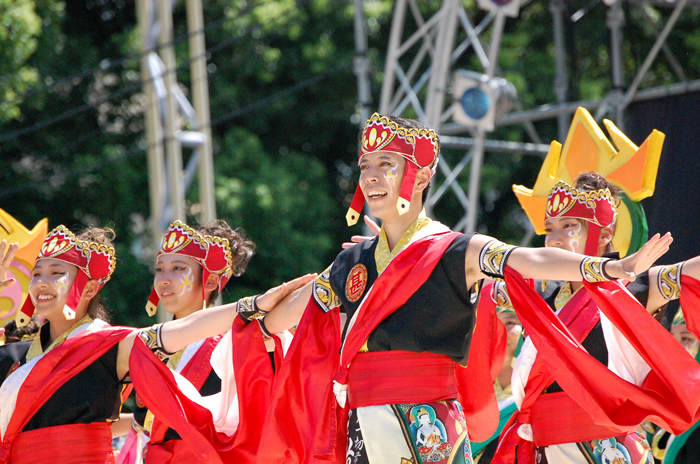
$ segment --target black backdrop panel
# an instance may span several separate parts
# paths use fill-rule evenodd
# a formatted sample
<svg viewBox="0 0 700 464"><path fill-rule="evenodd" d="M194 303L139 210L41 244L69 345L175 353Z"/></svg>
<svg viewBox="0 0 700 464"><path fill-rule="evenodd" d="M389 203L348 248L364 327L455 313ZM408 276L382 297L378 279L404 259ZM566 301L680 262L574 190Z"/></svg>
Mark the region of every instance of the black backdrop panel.
<svg viewBox="0 0 700 464"><path fill-rule="evenodd" d="M700 92L687 94L634 103L628 107L625 132L635 144L640 145L654 128L663 132L666 136L660 162L654 195L642 202L647 216L650 234L669 231L673 234L674 241L669 252L658 261L665 264L676 262L700 255Z"/></svg>

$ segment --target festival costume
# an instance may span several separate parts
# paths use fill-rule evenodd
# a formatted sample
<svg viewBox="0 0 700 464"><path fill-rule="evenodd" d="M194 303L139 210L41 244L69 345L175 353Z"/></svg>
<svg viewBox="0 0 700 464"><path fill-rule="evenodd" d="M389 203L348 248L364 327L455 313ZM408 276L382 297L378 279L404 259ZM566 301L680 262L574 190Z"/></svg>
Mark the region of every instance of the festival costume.
<svg viewBox="0 0 700 464"><path fill-rule="evenodd" d="M512 392L512 385L503 388L496 378L494 385L498 402L499 416L499 422L496 430L491 437L486 440L479 442L472 442L472 450L474 457L474 462L481 464L489 463L495 453L498 443L498 439L502 430L512 415L517 409ZM516 314L510 302L504 283L501 281L496 281L485 286L480 293L479 309L483 308L489 311L495 311L497 315L504 314ZM522 340L520 337L519 342L516 348L513 359L511 361L511 367L515 362L519 353Z"/></svg>
<svg viewBox="0 0 700 464"><path fill-rule="evenodd" d="M468 436L490 436L499 418L492 383L503 361L505 333L494 312L477 311L478 289L466 289L465 252L472 235L457 234L420 214L391 251L384 234L343 251L314 284L313 295L296 330L295 337L277 373L257 459L259 463L374 462L472 462ZM362 137L360 159L368 153L391 152L407 159L397 206L400 215L408 210L417 169L428 167L433 173L438 161L437 135L430 129L405 129L384 116L374 114L366 123ZM356 223L365 200L359 185L347 215L348 225ZM343 335L340 331L339 309L342 304L350 319ZM473 343L480 350L469 350ZM296 427L286 425L293 419Z"/></svg>
<svg viewBox="0 0 700 464"><path fill-rule="evenodd" d="M652 446L656 458L666 464L692 464L700 461L700 422L696 422L692 427L683 433L674 435L661 428L653 437ZM684 292L680 293L680 307L696 308L700 305L700 281L684 274L679 281ZM673 318L672 325L679 324L685 324L690 332L698 339L700 332L700 322L697 311L684 311L679 308ZM696 362L700 362L700 356L698 352L696 339L694 346L690 348L689 352ZM666 313L671 317L674 313ZM658 442L665 442L663 446Z"/></svg>
<svg viewBox="0 0 700 464"><path fill-rule="evenodd" d="M118 419L124 391L116 370L118 343L132 330L111 326L85 315L44 350L42 343L47 344L50 324L45 324L32 342L12 344L4 347L0 355L10 353L14 361L6 371L0 372L0 377L3 381L0 390L0 427L3 442L0 451L0 462L25 463L38 462L75 463L100 463L113 462L109 421ZM62 226L53 231L45 241L37 260L47 258L59 259L79 267L78 277L83 273L103 284L109 279L114 268L114 248L80 240ZM80 282L77 276L73 286ZM9 364L0 362L5 368Z"/></svg>
<svg viewBox="0 0 700 464"><path fill-rule="evenodd" d="M369 462L472 462L468 435L490 435L499 419L492 383L502 364L505 345L505 331L493 312L475 311L478 295L466 288L464 269L465 252L471 236L451 232L445 227L422 216L415 221L392 252L388 250L385 234L344 251L337 257L332 266L315 281L314 292L275 380L271 409L268 413L257 462L346 462ZM338 315L340 303L348 310L349 322L341 343ZM291 429L285 425L293 416L297 427ZM306 398L303 405L294 398ZM469 351L472 344L481 348Z"/></svg>
<svg viewBox="0 0 700 464"><path fill-rule="evenodd" d="M257 324L248 326L237 317L230 332L223 336L216 336L188 346L176 354L162 353L159 349L159 326L141 331L130 357L132 378L139 400L151 411L147 417L153 417L146 457L146 464L183 463L196 461L213 462L253 462L272 379L272 367ZM177 220L165 234L159 254L174 253L194 258L203 268L202 287L211 273L220 275L219 292L223 289L233 272L230 245L226 238L203 235ZM153 315L159 299L154 288L147 309ZM163 360L168 359L167 367L153 354L152 350Z"/></svg>
<svg viewBox="0 0 700 464"><path fill-rule="evenodd" d="M589 284L571 296L570 287L548 283L550 290L549 306L518 274L509 269L506 279L513 303L528 335L513 372L513 390L519 409L504 428L494 462L503 463L554 462L558 463L623 462L643 462L652 459L646 443L633 430L648 415L679 429L687 428L698 414L699 391L682 392L680 377L687 381L700 379L698 368L674 379L665 361L656 356L657 350L672 357L679 349L666 331L648 315L644 307L617 283ZM607 191L581 192L560 181L550 192L542 215L534 216L534 190L523 196L524 188L514 188L530 218L570 217L588 220L589 226L586 254L596 255L600 229L607 226L615 229L614 242L623 241L625 252L634 251L645 234L621 229ZM654 132L639 150L609 122L605 122L623 157L608 174L612 181L618 180L628 197L643 197L652 194L662 134ZM574 141L589 129L597 128L587 112L579 109L570 130L562 157L551 149L537 183L543 184L561 174L577 175L571 168L581 168L581 162L576 162ZM643 278L633 284L636 296L646 305L647 282ZM643 219L643 210L626 200L625 208ZM635 169L639 171L644 171L636 182L629 173ZM626 321L642 319L634 330ZM609 143L602 134L596 134L598 143ZM560 290L567 288L570 292L564 296ZM687 360L676 361L687 367ZM596 159L586 152L586 159Z"/></svg>

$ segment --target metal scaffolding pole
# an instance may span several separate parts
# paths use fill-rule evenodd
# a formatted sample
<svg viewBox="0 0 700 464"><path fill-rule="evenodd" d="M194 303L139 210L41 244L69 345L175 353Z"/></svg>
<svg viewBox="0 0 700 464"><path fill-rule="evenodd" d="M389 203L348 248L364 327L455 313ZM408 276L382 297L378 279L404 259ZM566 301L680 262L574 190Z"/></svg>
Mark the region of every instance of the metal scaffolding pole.
<svg viewBox="0 0 700 464"><path fill-rule="evenodd" d="M152 237L157 241L161 238L164 232L161 227L165 196L165 171L163 159L162 130L162 123L153 85L148 66L148 51L152 49L154 44L149 38L149 26L156 13L153 8L154 4L151 0L139 0L137 4L137 17L142 40L141 73L144 84L143 90L146 97L145 120L147 144L147 151L149 186L150 214L149 224Z"/></svg>
<svg viewBox="0 0 700 464"><path fill-rule="evenodd" d="M406 13L406 4L407 0L397 0L394 7L388 50L388 54L386 59L379 112L386 115L390 110L389 105L391 100L399 53L399 45L403 32Z"/></svg>
<svg viewBox="0 0 700 464"><path fill-rule="evenodd" d="M444 0L442 8L440 26L436 43L436 53L432 67L425 106L426 125L439 132L442 121L442 115L449 71L451 63L451 56L453 51L458 20L459 0Z"/></svg>
<svg viewBox="0 0 700 464"><path fill-rule="evenodd" d="M192 128L204 134L203 144L197 148L199 167L199 189L201 213L201 222L205 224L217 219L214 180L214 174L208 85L207 66L202 5L200 0L187 0L187 19L189 39L189 48L193 105L197 115L198 127Z"/></svg>
<svg viewBox="0 0 700 464"><path fill-rule="evenodd" d="M482 128L477 128L477 131L470 170L469 189L468 197L469 199L469 207L467 213L465 227L465 232L471 232L476 231L480 191L481 171L484 155L484 144L486 137L486 133ZM498 53L505 23L505 16L501 9L497 12L492 32L491 42L489 48L489 61L487 71L488 79L494 76L497 66Z"/></svg>
<svg viewBox="0 0 700 464"><path fill-rule="evenodd" d="M172 219L185 220L184 213L184 192L182 178L183 172L181 146L177 136L179 129L178 106L173 90L178 85L176 81L176 64L173 43L172 13L170 0L159 0L159 11L160 35L159 39L160 53L165 68L164 79L166 91L165 100L165 130L164 135L167 164L168 188L168 198Z"/></svg>
<svg viewBox="0 0 700 464"><path fill-rule="evenodd" d="M623 93L625 85L624 63L623 52L623 27L625 21L623 7L621 1L617 1L608 7L606 24L610 30L611 56L612 76L612 90L610 98L614 122L621 131L624 131L624 108ZM596 119L600 119L603 114L596 114Z"/></svg>
<svg viewBox="0 0 700 464"><path fill-rule="evenodd" d="M353 66L353 71L357 78L358 92L358 102L360 106L361 120L362 125L370 116L370 110L372 102L370 83L370 66L369 59L367 55L367 37L363 7L363 0L354 0L355 13L354 21L355 54Z"/></svg>

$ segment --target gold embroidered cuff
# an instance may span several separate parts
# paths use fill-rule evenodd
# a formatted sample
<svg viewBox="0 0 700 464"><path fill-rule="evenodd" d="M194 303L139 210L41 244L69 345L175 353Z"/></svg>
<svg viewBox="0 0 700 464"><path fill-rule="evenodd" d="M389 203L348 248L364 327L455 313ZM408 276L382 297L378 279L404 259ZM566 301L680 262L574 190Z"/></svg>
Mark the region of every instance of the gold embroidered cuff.
<svg viewBox="0 0 700 464"><path fill-rule="evenodd" d="M681 288L681 269L683 262L672 265L662 266L658 274L657 281L658 288L662 295L667 300L674 300L680 298Z"/></svg>
<svg viewBox="0 0 700 464"><path fill-rule="evenodd" d="M593 283L614 280L616 280L607 274L604 269L605 263L611 260L611 258L587 257L581 261L580 267L580 271L584 281Z"/></svg>
<svg viewBox="0 0 700 464"><path fill-rule="evenodd" d="M479 263L481 272L489 277L503 279L504 271L510 253L518 247L506 244L495 239L488 242L481 250Z"/></svg>
<svg viewBox="0 0 700 464"><path fill-rule="evenodd" d="M165 361L173 354L166 351L163 347L161 336L161 332L163 323L156 324L149 328L142 329L138 331L138 335L146 345L160 360Z"/></svg>
<svg viewBox="0 0 700 464"><path fill-rule="evenodd" d="M323 310L325 313L341 305L341 301L332 289L330 283L330 273L331 267L329 267L315 279L313 287L313 296L315 300Z"/></svg>
<svg viewBox="0 0 700 464"><path fill-rule="evenodd" d="M259 294L254 296L249 296L239 299L237 305L237 311L240 317L249 322L253 320L258 319L264 316L268 312L260 310L257 306L256 301Z"/></svg>

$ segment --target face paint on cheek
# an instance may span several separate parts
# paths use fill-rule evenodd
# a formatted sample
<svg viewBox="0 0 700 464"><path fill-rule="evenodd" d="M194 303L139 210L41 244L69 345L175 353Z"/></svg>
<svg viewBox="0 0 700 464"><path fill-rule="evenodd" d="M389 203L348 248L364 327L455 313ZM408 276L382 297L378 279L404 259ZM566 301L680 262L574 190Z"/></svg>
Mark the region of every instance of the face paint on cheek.
<svg viewBox="0 0 700 464"><path fill-rule="evenodd" d="M582 242L580 234L581 233L582 225L579 223L568 232L569 240L569 245L573 251L581 245Z"/></svg>
<svg viewBox="0 0 700 464"><path fill-rule="evenodd" d="M62 298L65 294L66 296L70 290L69 277L66 273L56 280L56 283L54 284L54 288L58 295L58 298Z"/></svg>
<svg viewBox="0 0 700 464"><path fill-rule="evenodd" d="M38 305L38 302L36 298L32 292L31 288L33 284L35 281L33 278L30 282L30 285L28 290L28 294L31 299L32 302L35 307Z"/></svg>
<svg viewBox="0 0 700 464"><path fill-rule="evenodd" d="M384 175L384 177L387 181L387 183L393 186L396 184L396 180L398 173L398 166L399 165L390 167Z"/></svg>
<svg viewBox="0 0 700 464"><path fill-rule="evenodd" d="M179 289L178 296L183 296L186 292L191 291L194 287L194 279L192 269L188 269L187 274L181 277L181 283Z"/></svg>

